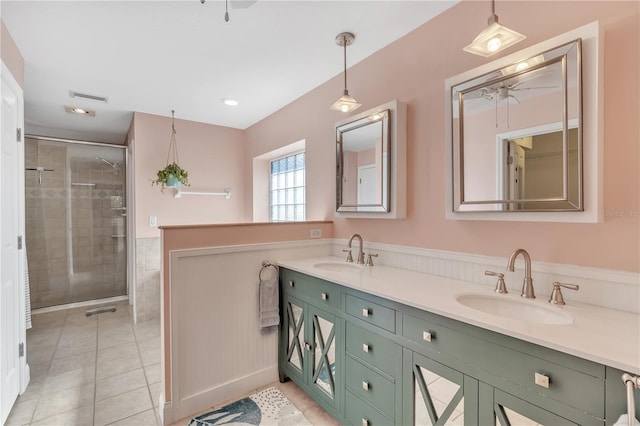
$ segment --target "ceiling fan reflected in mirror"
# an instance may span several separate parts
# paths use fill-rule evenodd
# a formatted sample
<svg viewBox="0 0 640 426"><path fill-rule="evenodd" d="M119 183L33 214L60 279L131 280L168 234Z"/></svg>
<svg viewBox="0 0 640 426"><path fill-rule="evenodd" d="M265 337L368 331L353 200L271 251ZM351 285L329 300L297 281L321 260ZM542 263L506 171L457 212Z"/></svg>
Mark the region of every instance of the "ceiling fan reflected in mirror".
<svg viewBox="0 0 640 426"><path fill-rule="evenodd" d="M494 86L490 87L484 87L480 89L479 97L490 101L497 100L504 100L513 99L516 103L520 103L517 97L512 92L527 90L534 90L555 89L560 87L558 86L543 86L521 87L527 81L521 81L512 84L508 84L504 82L501 82Z"/></svg>
<svg viewBox="0 0 640 426"><path fill-rule="evenodd" d="M225 14L224 16L225 22L229 22L229 18L228 7L230 2L232 9L245 9L251 6L257 2L257 0L225 0ZM204 4L206 0L200 0L201 4Z"/></svg>

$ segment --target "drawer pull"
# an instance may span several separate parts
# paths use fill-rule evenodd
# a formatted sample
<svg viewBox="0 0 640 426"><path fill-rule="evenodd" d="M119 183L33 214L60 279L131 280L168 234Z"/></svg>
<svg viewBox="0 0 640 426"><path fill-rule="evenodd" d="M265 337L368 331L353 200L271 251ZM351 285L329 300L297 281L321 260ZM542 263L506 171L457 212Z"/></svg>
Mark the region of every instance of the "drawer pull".
<svg viewBox="0 0 640 426"><path fill-rule="evenodd" d="M431 342L434 337L431 332L427 331L423 331L423 340L427 342Z"/></svg>
<svg viewBox="0 0 640 426"><path fill-rule="evenodd" d="M369 426L369 420L365 419L367 418L362 418L362 426Z"/></svg>
<svg viewBox="0 0 640 426"><path fill-rule="evenodd" d="M363 352L367 352L366 353L370 352L371 348L371 346L365 343L365 344L362 345L362 348Z"/></svg>
<svg viewBox="0 0 640 426"><path fill-rule="evenodd" d="M370 317L368 316L372 315L371 310L368 308L363 308L362 311L362 316L365 317Z"/></svg>
<svg viewBox="0 0 640 426"><path fill-rule="evenodd" d="M290 287L294 287L295 284L293 280L290 280L288 283Z"/></svg>
<svg viewBox="0 0 640 426"><path fill-rule="evenodd" d="M367 391L370 390L370 385L367 381L363 381L362 384L362 389Z"/></svg>
<svg viewBox="0 0 640 426"><path fill-rule="evenodd" d="M321 299L325 301L328 300L329 296L328 294L323 292L321 295Z"/></svg>
<svg viewBox="0 0 640 426"><path fill-rule="evenodd" d="M550 377L546 375L539 373L535 372L534 377L535 384L545 388L549 388L550 386Z"/></svg>

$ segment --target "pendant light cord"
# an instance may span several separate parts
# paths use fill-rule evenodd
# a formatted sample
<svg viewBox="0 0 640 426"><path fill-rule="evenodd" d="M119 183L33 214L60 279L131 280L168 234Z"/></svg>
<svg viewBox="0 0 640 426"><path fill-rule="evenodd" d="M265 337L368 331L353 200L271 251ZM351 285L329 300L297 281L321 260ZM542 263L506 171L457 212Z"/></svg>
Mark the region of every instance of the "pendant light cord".
<svg viewBox="0 0 640 426"><path fill-rule="evenodd" d="M175 110L172 110L172 132L170 140L170 144L166 162L166 165L170 165L169 164L170 157L172 159L172 163L179 163L177 146L176 135L175 125L174 120L174 116Z"/></svg>
<svg viewBox="0 0 640 426"><path fill-rule="evenodd" d="M346 36L343 36L343 48L344 68L344 89L345 95L347 92L347 68L346 63L347 57L346 59L347 40Z"/></svg>

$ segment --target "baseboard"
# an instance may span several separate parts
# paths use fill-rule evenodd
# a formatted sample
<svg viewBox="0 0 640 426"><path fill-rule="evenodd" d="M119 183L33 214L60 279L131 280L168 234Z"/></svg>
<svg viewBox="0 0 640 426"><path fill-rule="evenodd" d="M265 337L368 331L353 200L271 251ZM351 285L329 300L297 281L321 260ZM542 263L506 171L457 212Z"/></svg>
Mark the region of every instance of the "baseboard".
<svg viewBox="0 0 640 426"><path fill-rule="evenodd" d="M164 399L164 392L161 392L159 396L158 414L160 418L160 423L165 426L172 425L175 421L173 415L173 409L171 401L166 402Z"/></svg>
<svg viewBox="0 0 640 426"><path fill-rule="evenodd" d="M268 368L240 378L221 384L198 393L186 396L180 401L173 401L173 419L179 420L195 414L204 410L241 397L250 394L258 389L278 380L278 367L275 365ZM164 425L172 424L164 421Z"/></svg>

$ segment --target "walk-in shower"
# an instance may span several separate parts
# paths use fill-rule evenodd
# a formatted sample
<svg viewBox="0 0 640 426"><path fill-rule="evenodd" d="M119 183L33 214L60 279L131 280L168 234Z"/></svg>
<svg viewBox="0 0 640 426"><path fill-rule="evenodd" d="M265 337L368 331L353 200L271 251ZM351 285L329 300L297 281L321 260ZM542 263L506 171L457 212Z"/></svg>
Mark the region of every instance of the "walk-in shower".
<svg viewBox="0 0 640 426"><path fill-rule="evenodd" d="M126 150L119 146L56 140L38 137L25 137L25 194L26 216L26 243L32 308L41 308L123 295L127 295L126 188Z"/></svg>

